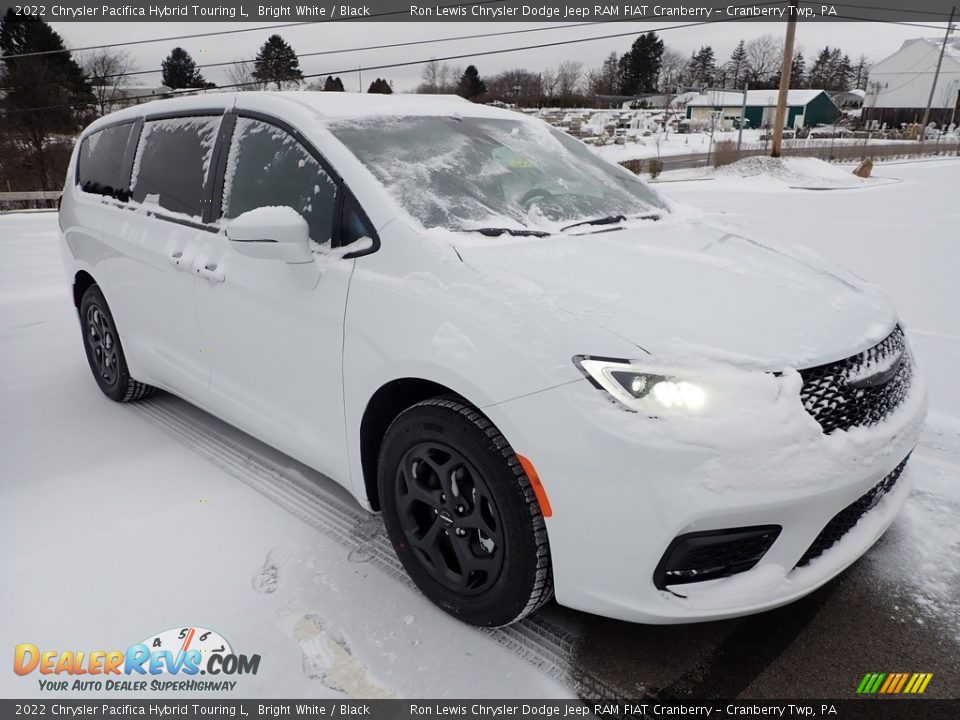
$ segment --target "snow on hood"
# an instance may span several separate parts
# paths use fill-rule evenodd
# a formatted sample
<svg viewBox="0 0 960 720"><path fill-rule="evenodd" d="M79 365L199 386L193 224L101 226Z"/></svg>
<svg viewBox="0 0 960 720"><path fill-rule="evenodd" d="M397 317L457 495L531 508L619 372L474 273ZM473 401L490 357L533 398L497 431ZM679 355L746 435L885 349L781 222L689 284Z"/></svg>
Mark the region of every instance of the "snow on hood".
<svg viewBox="0 0 960 720"><path fill-rule="evenodd" d="M723 228L700 222L687 222L670 216L658 222L646 221L618 231L486 243L470 238L456 244L465 262L479 272L508 279L530 292L548 292L562 309L630 341L644 351L659 356L697 355L745 367L770 370L808 367L844 358L874 345L891 331L897 319L892 305L877 288L811 254L792 253L773 248Z"/></svg>

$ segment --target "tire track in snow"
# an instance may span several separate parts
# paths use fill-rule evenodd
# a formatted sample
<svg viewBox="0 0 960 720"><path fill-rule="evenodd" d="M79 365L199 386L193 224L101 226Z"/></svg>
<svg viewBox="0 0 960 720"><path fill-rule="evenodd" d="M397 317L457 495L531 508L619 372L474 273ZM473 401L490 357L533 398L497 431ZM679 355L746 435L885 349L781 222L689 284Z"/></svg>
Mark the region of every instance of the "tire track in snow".
<svg viewBox="0 0 960 720"><path fill-rule="evenodd" d="M258 441L172 396L160 394L151 399L127 405L130 410L166 433L223 471L239 480L320 532L347 548L353 561L370 563L399 582L412 587L412 583L399 563L379 516L368 513L350 497L326 487L332 481L271 449L260 453ZM573 661L577 637L542 616L542 612L508 627L478 630L555 681L570 688L581 698L611 698L622 694L600 677L577 669Z"/></svg>

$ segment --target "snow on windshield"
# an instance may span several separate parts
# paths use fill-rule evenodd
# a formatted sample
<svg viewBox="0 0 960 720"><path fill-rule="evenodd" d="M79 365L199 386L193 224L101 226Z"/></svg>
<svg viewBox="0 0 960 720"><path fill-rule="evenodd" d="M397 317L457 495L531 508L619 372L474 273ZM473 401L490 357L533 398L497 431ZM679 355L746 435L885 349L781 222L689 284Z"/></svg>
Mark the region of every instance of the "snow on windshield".
<svg viewBox="0 0 960 720"><path fill-rule="evenodd" d="M637 177L598 158L578 141L543 124L523 120L445 117L375 117L330 123L329 130L354 153L402 207L426 228L439 227L454 230L493 228L553 230L574 222L614 215L634 215L666 210L666 203Z"/></svg>

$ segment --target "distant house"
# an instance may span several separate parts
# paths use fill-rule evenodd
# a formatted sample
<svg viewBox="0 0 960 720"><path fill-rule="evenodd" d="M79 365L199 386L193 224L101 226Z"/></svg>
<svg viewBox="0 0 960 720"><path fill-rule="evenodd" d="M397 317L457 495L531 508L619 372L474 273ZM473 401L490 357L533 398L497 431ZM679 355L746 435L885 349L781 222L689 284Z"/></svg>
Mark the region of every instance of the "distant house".
<svg viewBox="0 0 960 720"><path fill-rule="evenodd" d="M799 128L832 123L841 115L837 107L825 91L812 89L807 90L793 89L788 91L785 127ZM721 121L739 120L743 107L743 93L738 91L709 91L690 100L686 107L686 118L693 120L709 120L719 112ZM771 127L774 123L778 94L778 90L751 90L747 92L745 115L751 127Z"/></svg>
<svg viewBox="0 0 960 720"><path fill-rule="evenodd" d="M866 94L864 90L858 89L854 89L846 91L840 91L831 93L831 98L840 110L854 109L858 109L863 106Z"/></svg>
<svg viewBox="0 0 960 720"><path fill-rule="evenodd" d="M905 41L898 51L873 66L870 73L863 113L864 122L873 126L897 127L904 123L921 122L930 93L940 52L944 45L943 39L918 38ZM939 126L960 118L960 38L947 41L940 74L931 105L930 121Z"/></svg>

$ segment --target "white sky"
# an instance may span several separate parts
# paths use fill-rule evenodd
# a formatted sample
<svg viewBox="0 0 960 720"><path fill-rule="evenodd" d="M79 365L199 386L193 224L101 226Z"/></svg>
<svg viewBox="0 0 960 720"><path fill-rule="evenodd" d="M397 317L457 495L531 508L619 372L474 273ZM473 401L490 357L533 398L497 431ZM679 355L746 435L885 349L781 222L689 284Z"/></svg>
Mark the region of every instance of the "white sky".
<svg viewBox="0 0 960 720"><path fill-rule="evenodd" d="M535 27L551 27L561 23L474 23L406 22L398 23L331 23L282 28L278 31L298 53L344 49L344 53L300 59L304 74L339 72L348 90L358 90L357 72L342 72L348 69L519 46L623 32L657 30L668 23L619 22L585 27L567 28L502 37L475 39L375 51L347 52L354 47L504 31ZM799 24L796 43L808 59L823 45L839 46L854 59L863 52L875 62L896 51L906 38L942 35L942 31L879 23L820 22ZM239 28L243 23L52 22L52 26L64 37L70 48L100 44ZM260 30L247 33L136 45L127 48L138 70L159 69L162 59L177 45L185 47L199 64L252 58L271 31ZM568 59L580 60L588 68L598 65L610 51L625 52L634 38L628 37L476 58L475 63L483 77L512 67L538 71ZM748 22L744 23L721 23L662 32L667 47L688 55L703 45L712 45L719 59L725 61L738 40L766 34L782 35L783 23ZM395 91L410 91L419 83L421 66L363 72L363 90L378 75L393 81ZM220 84L228 82L224 67L201 70L207 79ZM159 84L160 72L130 78L134 84ZM451 61L451 65L466 66L471 59ZM252 27L262 27L266 23L248 23Z"/></svg>

